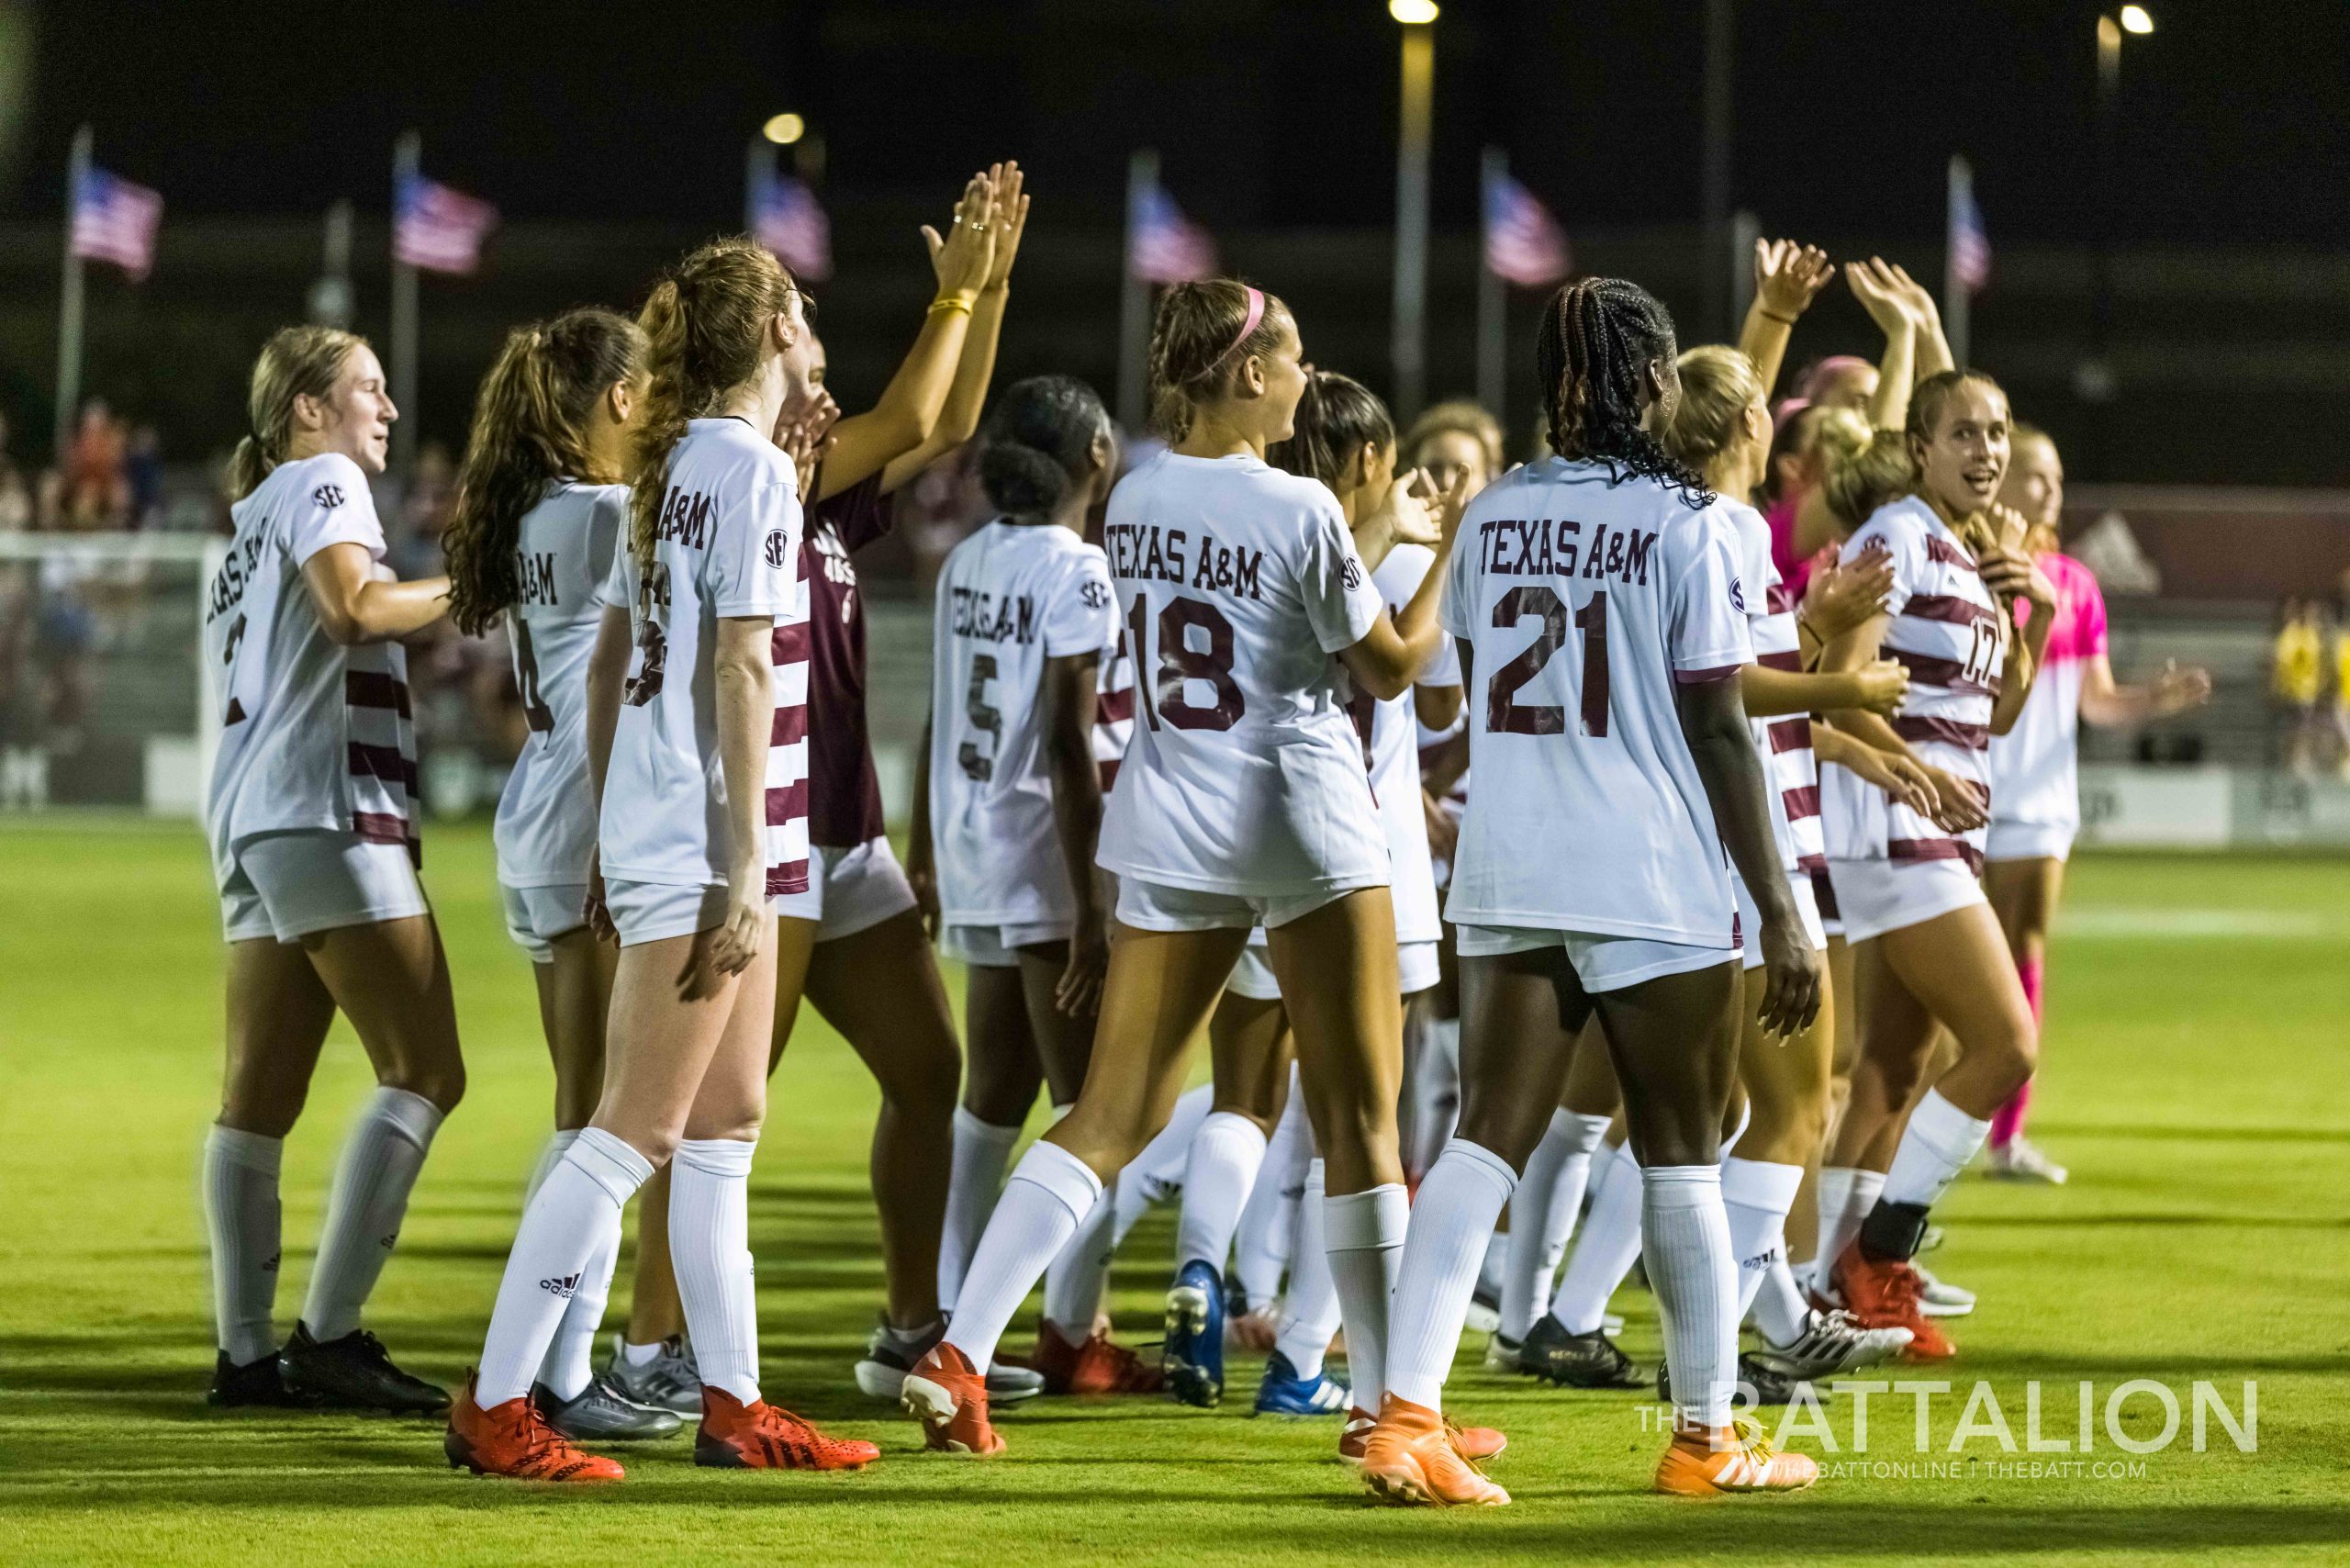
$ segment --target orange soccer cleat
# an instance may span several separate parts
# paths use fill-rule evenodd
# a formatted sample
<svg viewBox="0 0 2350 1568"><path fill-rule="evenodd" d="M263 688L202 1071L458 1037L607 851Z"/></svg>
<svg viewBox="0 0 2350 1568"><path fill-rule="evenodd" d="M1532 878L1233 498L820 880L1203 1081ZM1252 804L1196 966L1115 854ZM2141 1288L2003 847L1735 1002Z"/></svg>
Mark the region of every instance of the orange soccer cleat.
<svg viewBox="0 0 2350 1568"><path fill-rule="evenodd" d="M713 1468L827 1471L857 1470L879 1457L879 1448L867 1441L830 1438L797 1415L762 1400L746 1406L719 1388L704 1384L702 1419L695 1439L694 1463Z"/></svg>
<svg viewBox="0 0 2350 1568"><path fill-rule="evenodd" d="M1455 1445L1453 1431L1438 1411L1400 1399L1392 1394L1383 1398L1381 1414L1366 1439L1360 1473L1372 1492L1394 1501L1438 1506L1501 1506L1511 1501L1505 1490L1487 1480Z"/></svg>
<svg viewBox="0 0 2350 1568"><path fill-rule="evenodd" d="M1915 1267L1906 1260L1868 1259L1856 1241L1836 1260L1831 1281L1847 1311L1866 1328L1903 1327L1910 1330L1912 1338L1902 1353L1912 1361L1939 1361L1953 1358L1956 1347L1923 1310L1923 1282Z"/></svg>
<svg viewBox="0 0 2350 1568"><path fill-rule="evenodd" d="M619 1482L625 1476L623 1467L614 1461L580 1450L548 1425L529 1395L520 1396L485 1410L476 1401L475 1380L470 1374L461 1394L452 1406L443 1449L450 1465L480 1475L570 1484Z"/></svg>
<svg viewBox="0 0 2350 1568"><path fill-rule="evenodd" d="M1818 1463L1807 1455L1777 1451L1751 1420L1740 1417L1730 1428L1677 1429L1654 1474L1655 1490L1674 1495L1699 1496L1802 1490L1815 1484L1818 1474Z"/></svg>
<svg viewBox="0 0 2350 1568"><path fill-rule="evenodd" d="M1501 1453L1507 1446L1507 1437L1497 1429L1481 1427L1461 1428L1447 1420L1445 1426L1456 1452L1472 1463L1482 1462ZM1358 1406L1350 1407L1341 1431L1339 1459L1352 1467L1363 1463L1368 1440L1379 1419Z"/></svg>
<svg viewBox="0 0 2350 1568"><path fill-rule="evenodd" d="M1098 1329L1080 1344L1066 1339L1048 1321L1040 1324L1036 1346L1029 1365L1045 1379L1045 1392L1058 1395L1147 1394L1161 1393L1165 1383L1162 1371L1130 1349L1114 1343L1105 1329Z"/></svg>
<svg viewBox="0 0 2350 1568"><path fill-rule="evenodd" d="M943 1340L933 1348L905 1378L901 1394L901 1407L923 1422L926 1448L935 1451L977 1458L993 1457L1007 1446L989 1423L985 1380L961 1350Z"/></svg>

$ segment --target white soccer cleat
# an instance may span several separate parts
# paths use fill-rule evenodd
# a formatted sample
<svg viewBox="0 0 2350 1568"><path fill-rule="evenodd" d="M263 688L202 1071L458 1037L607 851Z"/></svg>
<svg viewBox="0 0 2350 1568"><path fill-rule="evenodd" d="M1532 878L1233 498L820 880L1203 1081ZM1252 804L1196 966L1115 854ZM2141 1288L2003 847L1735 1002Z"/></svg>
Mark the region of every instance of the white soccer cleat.
<svg viewBox="0 0 2350 1568"><path fill-rule="evenodd" d="M1910 1265L1920 1280L1919 1310L1923 1316L1930 1317L1953 1317L1966 1316L1975 1309L1977 1300L1975 1293L1940 1280L1913 1260Z"/></svg>
<svg viewBox="0 0 2350 1568"><path fill-rule="evenodd" d="M2061 1185L2067 1182L2069 1173L2066 1168L2055 1162L2027 1139L2019 1137L2003 1146L1992 1146L1986 1149L1986 1175L1991 1179L2014 1182Z"/></svg>
<svg viewBox="0 0 2350 1568"><path fill-rule="evenodd" d="M1899 1327L1869 1328L1847 1313L1840 1310L1822 1314L1815 1311L1796 1343L1781 1349L1765 1344L1752 1355L1756 1362L1796 1382L1813 1382L1893 1359L1912 1340L1911 1330Z"/></svg>

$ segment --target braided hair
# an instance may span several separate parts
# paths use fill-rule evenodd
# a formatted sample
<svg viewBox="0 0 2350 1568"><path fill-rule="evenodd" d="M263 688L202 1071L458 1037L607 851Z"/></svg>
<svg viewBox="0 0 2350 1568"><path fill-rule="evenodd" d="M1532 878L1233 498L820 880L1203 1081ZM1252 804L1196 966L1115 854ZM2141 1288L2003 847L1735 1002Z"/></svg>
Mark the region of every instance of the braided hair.
<svg viewBox="0 0 2350 1568"><path fill-rule="evenodd" d="M1673 322L1663 306L1639 286L1620 278L1580 278L1556 291L1543 315L1536 346L1550 446L1561 457L1606 465L1615 484L1632 475L1653 478L1676 491L1684 504L1702 508L1714 498L1700 476L1670 455L1642 424L1644 369L1652 362L1673 363L1677 348Z"/></svg>

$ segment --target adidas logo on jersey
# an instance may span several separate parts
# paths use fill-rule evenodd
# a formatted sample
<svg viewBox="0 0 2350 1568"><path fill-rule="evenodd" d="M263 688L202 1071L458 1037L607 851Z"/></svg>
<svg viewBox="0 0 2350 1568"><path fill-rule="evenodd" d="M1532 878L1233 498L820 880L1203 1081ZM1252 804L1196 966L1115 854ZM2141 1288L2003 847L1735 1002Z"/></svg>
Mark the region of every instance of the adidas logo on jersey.
<svg viewBox="0 0 2350 1568"><path fill-rule="evenodd" d="M540 1287L553 1294L559 1299L569 1299L575 1294L582 1278L581 1274L574 1273L566 1276L541 1279Z"/></svg>

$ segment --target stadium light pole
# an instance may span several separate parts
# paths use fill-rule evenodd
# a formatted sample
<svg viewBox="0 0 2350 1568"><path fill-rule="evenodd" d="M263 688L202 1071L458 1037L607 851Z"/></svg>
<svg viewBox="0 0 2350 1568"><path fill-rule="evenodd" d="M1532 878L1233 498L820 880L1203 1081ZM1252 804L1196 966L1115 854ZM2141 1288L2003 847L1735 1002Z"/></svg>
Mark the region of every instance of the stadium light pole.
<svg viewBox="0 0 2350 1568"><path fill-rule="evenodd" d="M1407 421L1417 414L1424 398L1426 371L1424 348L1433 80L1433 27L1440 9L1434 0L1389 0L1388 12L1402 27L1401 72L1402 82L1391 355L1394 412Z"/></svg>
<svg viewBox="0 0 2350 1568"><path fill-rule="evenodd" d="M85 303L84 263L74 246L74 218L79 203L81 187L91 167L94 151L94 129L88 123L78 127L71 146L67 178L58 364L55 394L53 440L55 460L62 469L73 435L74 409L79 401L83 364Z"/></svg>
<svg viewBox="0 0 2350 1568"><path fill-rule="evenodd" d="M2118 386L2111 362L2115 308L2112 270L2112 231L2121 206L2117 185L2120 162L2119 117L2123 41L2127 35L2145 36L2154 32L2154 20L2143 6L2127 5L2113 13L2099 12L2096 23L2098 56L2097 149L2097 229L2092 255L2090 355L2075 369L2075 392L2086 402L2102 406L2113 398Z"/></svg>
<svg viewBox="0 0 2350 1568"><path fill-rule="evenodd" d="M393 174L394 215L390 299L390 331L392 393L399 417L391 429L392 466L405 479L416 448L418 428L419 281L416 267L402 259L397 237L400 194L411 181L420 176L421 134L413 129L403 132L396 140Z"/></svg>

